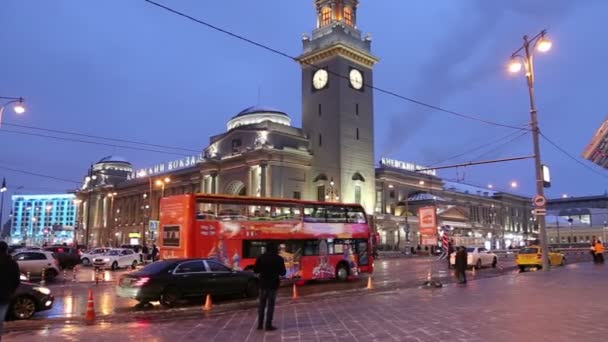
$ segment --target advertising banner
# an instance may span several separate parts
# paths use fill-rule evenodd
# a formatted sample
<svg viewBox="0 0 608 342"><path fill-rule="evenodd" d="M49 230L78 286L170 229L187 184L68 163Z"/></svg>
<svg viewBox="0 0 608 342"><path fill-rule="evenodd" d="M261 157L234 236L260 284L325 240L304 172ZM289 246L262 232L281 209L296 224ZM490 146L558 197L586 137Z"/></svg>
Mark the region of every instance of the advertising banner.
<svg viewBox="0 0 608 342"><path fill-rule="evenodd" d="M435 242L436 244L437 230L437 222L436 207L432 206L425 207L419 208L419 230L423 240L426 238L435 238Z"/></svg>

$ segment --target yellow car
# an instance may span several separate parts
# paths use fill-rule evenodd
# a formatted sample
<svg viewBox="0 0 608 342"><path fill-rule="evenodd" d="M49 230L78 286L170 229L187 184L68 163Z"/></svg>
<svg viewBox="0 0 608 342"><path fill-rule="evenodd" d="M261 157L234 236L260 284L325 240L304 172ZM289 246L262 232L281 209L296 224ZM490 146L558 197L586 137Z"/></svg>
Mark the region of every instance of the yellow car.
<svg viewBox="0 0 608 342"><path fill-rule="evenodd" d="M528 268L535 268L539 269L542 268L542 247L533 245L528 247L523 248L519 251L516 259L516 263L521 271L525 271L527 267ZM549 262L551 266L564 266L566 261L565 255L561 253L549 251Z"/></svg>

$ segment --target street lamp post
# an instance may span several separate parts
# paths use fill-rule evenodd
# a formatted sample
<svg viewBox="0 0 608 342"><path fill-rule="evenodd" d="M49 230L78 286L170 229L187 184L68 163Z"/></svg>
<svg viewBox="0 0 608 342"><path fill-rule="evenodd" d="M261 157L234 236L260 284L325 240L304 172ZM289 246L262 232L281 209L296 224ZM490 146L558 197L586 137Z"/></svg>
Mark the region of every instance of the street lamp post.
<svg viewBox="0 0 608 342"><path fill-rule="evenodd" d="M107 227L107 231L106 240L107 246L110 246L110 240L113 235L115 226L114 221L114 215L113 206L114 200L118 193L114 192L110 192L107 196L110 200L110 209L107 216L109 216L105 219L108 220L105 222L109 222L109 226Z"/></svg>
<svg viewBox="0 0 608 342"><path fill-rule="evenodd" d="M24 99L20 97L19 98L13 97L4 97L0 96L0 100L8 100L8 102L6 102L2 105L0 105L0 127L1 129L4 109L10 104L14 104L13 109L17 114L22 114L25 112Z"/></svg>
<svg viewBox="0 0 608 342"><path fill-rule="evenodd" d="M326 191L325 199L329 201L330 202L335 202L339 201L339 196L335 187L335 183L333 179L333 177L330 181L330 186Z"/></svg>
<svg viewBox="0 0 608 342"><path fill-rule="evenodd" d="M97 176L93 174L93 167L91 164L88 174L86 178L88 191L87 208L86 216L85 239L85 247L89 249L90 227L90 216L92 201L92 194L94 187L93 181L97 179Z"/></svg>
<svg viewBox="0 0 608 342"><path fill-rule="evenodd" d="M3 215L4 201L4 197L5 193L7 190L6 181L4 177L2 183L0 190L1 195L0 204L0 233L4 232L3 231Z"/></svg>
<svg viewBox="0 0 608 342"><path fill-rule="evenodd" d="M541 161L540 146L539 138L540 134L535 98L534 85L535 80L534 69L533 49L543 52L550 50L552 43L546 37L546 29L530 39L527 35L523 37L524 42L522 46L512 54L512 60L509 69L512 72L519 72L522 68L522 58L525 69L529 94L531 121L531 129L533 138L536 182L537 195L544 196L544 190L543 169ZM537 219L539 227L539 232L542 251L542 265L544 270L548 270L549 266L547 236L544 216L538 214ZM519 55L522 51L524 55Z"/></svg>

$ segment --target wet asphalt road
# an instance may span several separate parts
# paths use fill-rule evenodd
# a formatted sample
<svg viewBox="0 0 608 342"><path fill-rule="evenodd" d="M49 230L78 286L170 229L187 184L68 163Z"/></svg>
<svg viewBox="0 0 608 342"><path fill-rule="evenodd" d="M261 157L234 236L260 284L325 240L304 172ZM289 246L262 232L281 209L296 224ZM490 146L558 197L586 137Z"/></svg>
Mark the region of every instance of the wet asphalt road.
<svg viewBox="0 0 608 342"><path fill-rule="evenodd" d="M168 310L153 302L153 307L139 308L136 301L122 298L116 296L114 287L119 276L128 270L102 272L103 281L96 285L94 272L89 268L81 268L77 273L76 282L72 281L72 273L66 274L69 280L63 281L63 275L47 286L51 288L55 297L55 302L52 309L44 312L37 313L30 324L43 323L47 320L68 319L81 319L85 316L88 290L93 289L97 318L118 319L134 315L144 314L148 316L161 315ZM399 257L386 259L380 258L375 261L375 271L372 277L373 287L378 290L388 290L398 288L414 288L422 285L431 271L434 279L446 283L456 282L452 270L448 270L446 261L437 261L435 257ZM299 301L315 300L340 296L365 289L368 283L368 274L346 282L327 281L310 282L302 286L298 286ZM500 259L497 269L484 268L473 273L469 270L468 279L475 279L499 276L517 271L513 256ZM231 298L214 298L214 306L228 310L232 308L243 308L255 306L255 299ZM171 309L172 315L177 311L198 310L202 304L202 300L197 302L185 303L177 309ZM292 300L292 286L288 284L279 290L279 300ZM569 263L588 260L588 256L568 256Z"/></svg>
<svg viewBox="0 0 608 342"><path fill-rule="evenodd" d="M141 311L136 307L137 301L117 297L115 293L115 285L119 276L130 271L106 271L102 273L103 280L96 284L93 270L89 268L81 268L77 273L77 282L72 281L72 274L68 272L67 276L69 280L64 281L62 276L52 283L46 285L52 290L55 297L55 302L52 309L47 311L38 313L33 319L58 318L78 318L83 317L86 309L88 290L93 290L97 315L103 316ZM378 289L385 289L420 286L426 279L432 264L433 278L446 282L454 281L452 274L447 268L447 262L425 257L400 257L402 258L378 259L375 263L375 271L372 278L373 286ZM308 296L328 296L337 295L345 291L361 289L366 287L368 282L368 275L345 282L329 281L309 282L297 288L300 298ZM513 261L506 260L497 269L485 268L476 272L476 277L487 277L498 276L514 270ZM254 301L240 298L218 298L213 301L219 305ZM288 284L280 288L279 298L292 298L292 287ZM157 302L153 308L146 308L147 312L164 311ZM202 303L184 303L184 307L200 305Z"/></svg>

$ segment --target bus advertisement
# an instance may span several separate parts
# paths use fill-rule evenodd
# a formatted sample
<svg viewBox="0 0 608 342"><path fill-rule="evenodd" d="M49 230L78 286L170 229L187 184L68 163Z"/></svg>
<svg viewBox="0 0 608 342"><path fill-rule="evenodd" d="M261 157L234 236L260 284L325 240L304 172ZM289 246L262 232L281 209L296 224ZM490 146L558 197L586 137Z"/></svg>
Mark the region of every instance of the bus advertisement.
<svg viewBox="0 0 608 342"><path fill-rule="evenodd" d="M257 257L265 252L269 243L277 244L287 270L286 278L303 280L334 279L346 280L359 274L373 272L372 234L364 210L360 205L266 198L187 194L162 198L161 203L159 246L161 259L182 258L214 258L235 270L251 270Z"/></svg>

